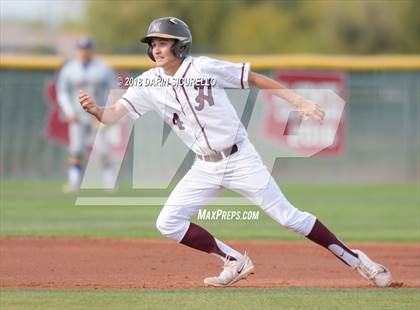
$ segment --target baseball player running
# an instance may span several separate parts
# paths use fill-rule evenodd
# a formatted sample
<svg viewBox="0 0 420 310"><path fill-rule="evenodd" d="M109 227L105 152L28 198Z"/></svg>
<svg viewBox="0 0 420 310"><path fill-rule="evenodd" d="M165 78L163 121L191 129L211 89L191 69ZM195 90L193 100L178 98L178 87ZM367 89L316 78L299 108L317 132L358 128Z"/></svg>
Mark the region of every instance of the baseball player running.
<svg viewBox="0 0 420 310"><path fill-rule="evenodd" d="M76 43L76 58L65 65L62 69L59 74L57 85L57 92L58 102L65 117L69 125L69 155L68 182L63 188L63 192L72 192L78 189L81 181L82 165L83 156L86 150L88 144L93 142L93 128L99 124L95 119L83 112L78 101L79 90L83 89L98 102L105 104L110 89L115 88L116 82L114 71L105 63L93 57L93 41L87 37L80 37ZM98 138L103 143L97 143L101 147L96 151L100 152L103 163L103 182L105 187L112 188L113 176L113 169L111 161L111 157L107 154L105 135L106 131L98 131Z"/></svg>
<svg viewBox="0 0 420 310"><path fill-rule="evenodd" d="M285 197L248 138L247 134L225 92L225 88L244 89L252 86L262 89L270 90L273 94L286 100L300 111L302 117L322 121L325 113L316 103L309 101L286 89L276 81L251 71L249 63L236 64L205 57L192 57L188 55L193 41L188 25L179 19L171 17L155 19L150 25L147 34L141 41L148 44L148 55L156 63L156 67L145 72L137 78L139 83L130 87L116 104L104 108L98 106L93 98L81 89L79 98L82 108L104 124L111 124L116 122L128 113L134 120L152 110L158 113L164 121L168 123L184 143L197 154L195 162L170 195L157 220L156 225L159 231L165 236L189 247L213 254L224 261L223 271L217 276L205 278L204 285L222 287L229 286L253 273L255 267L246 252L242 254L225 243L217 239L202 227L190 222L190 218L226 188L236 191L256 204L273 219L286 228L303 235L310 240L326 248L351 269L357 269L361 275L378 286L390 286L392 279L388 269L372 260L360 250L352 250L341 241L312 214L298 210ZM203 81L215 80L216 85L197 83L193 86L178 82L192 79ZM146 80L170 81L154 87L144 87Z"/></svg>

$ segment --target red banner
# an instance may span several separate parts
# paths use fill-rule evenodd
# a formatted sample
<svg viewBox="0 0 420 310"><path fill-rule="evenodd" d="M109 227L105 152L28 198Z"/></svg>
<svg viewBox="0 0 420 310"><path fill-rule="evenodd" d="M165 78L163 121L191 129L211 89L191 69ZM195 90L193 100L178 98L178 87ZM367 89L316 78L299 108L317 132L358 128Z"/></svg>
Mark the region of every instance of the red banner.
<svg viewBox="0 0 420 310"><path fill-rule="evenodd" d="M45 94L49 108L47 113L44 132L44 136L48 139L60 144L68 145L69 141L68 134L68 123L60 117L60 109L57 98L56 87L56 79L52 79L47 81L45 88Z"/></svg>

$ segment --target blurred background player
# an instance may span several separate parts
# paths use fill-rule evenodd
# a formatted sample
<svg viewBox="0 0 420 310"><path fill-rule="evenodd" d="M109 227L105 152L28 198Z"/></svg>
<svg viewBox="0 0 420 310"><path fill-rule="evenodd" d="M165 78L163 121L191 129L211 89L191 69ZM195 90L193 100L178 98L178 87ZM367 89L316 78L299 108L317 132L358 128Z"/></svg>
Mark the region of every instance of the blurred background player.
<svg viewBox="0 0 420 310"><path fill-rule="evenodd" d="M102 141L96 151L100 152L102 161L103 169L102 177L104 188L112 188L113 173L112 158L107 152L106 139L106 130L102 130L98 131L99 123L91 116L83 112L78 101L79 89L83 88L91 96L99 102L106 103L109 91L116 86L115 73L108 65L93 57L93 42L91 38L87 37L81 37L76 42L76 57L72 60L65 64L59 74L57 85L57 96L59 104L69 125L69 154L68 183L63 186L63 192L72 192L77 190L80 186L83 164L83 159L89 145L91 145L97 131L98 135L97 139Z"/></svg>

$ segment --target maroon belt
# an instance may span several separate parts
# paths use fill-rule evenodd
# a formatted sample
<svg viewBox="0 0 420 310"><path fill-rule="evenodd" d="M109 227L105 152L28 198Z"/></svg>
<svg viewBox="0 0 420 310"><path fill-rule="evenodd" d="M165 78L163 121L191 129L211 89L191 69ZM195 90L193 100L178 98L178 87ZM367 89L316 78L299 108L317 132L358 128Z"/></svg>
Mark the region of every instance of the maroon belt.
<svg viewBox="0 0 420 310"><path fill-rule="evenodd" d="M238 146L235 144L231 146L220 151L216 151L211 154L207 155L198 155L197 153L197 158L201 160L212 162L216 162L220 161L237 152L238 150Z"/></svg>

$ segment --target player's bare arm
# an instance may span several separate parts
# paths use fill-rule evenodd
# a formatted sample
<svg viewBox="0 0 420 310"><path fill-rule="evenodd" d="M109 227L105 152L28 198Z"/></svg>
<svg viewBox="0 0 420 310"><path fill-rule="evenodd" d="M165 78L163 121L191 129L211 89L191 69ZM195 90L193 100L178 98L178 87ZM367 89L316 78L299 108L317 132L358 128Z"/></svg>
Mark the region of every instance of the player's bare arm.
<svg viewBox="0 0 420 310"><path fill-rule="evenodd" d="M81 105L84 110L92 115L99 121L104 124L109 125L113 124L117 122L128 113L127 109L123 105L118 102L108 107L101 107L97 105L94 99L87 94L82 90L80 90L79 95L79 101Z"/></svg>
<svg viewBox="0 0 420 310"><path fill-rule="evenodd" d="M288 89L281 84L274 80L265 76L251 71L248 79L250 84L260 89L268 90L273 94L284 99L290 103L298 108L301 117L306 118L313 118L321 122L324 119L325 113L318 104L312 101L306 99L300 96L294 92Z"/></svg>

